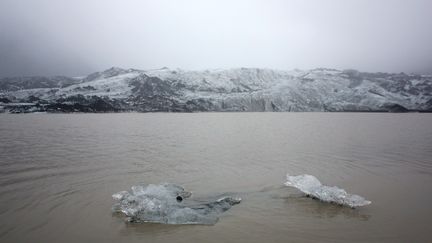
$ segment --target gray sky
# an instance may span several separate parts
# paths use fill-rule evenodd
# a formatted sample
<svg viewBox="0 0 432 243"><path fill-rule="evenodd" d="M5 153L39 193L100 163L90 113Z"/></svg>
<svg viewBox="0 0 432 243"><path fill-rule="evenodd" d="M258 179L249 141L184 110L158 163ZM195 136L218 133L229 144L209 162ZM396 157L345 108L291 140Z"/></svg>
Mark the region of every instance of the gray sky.
<svg viewBox="0 0 432 243"><path fill-rule="evenodd" d="M145 69L164 67L194 69L244 67L257 67L283 69L324 67L344 69L353 68L364 71L411 72L432 72L432 0L236 0L42 0L0 0L0 76L35 75L81 75L115 66Z"/></svg>

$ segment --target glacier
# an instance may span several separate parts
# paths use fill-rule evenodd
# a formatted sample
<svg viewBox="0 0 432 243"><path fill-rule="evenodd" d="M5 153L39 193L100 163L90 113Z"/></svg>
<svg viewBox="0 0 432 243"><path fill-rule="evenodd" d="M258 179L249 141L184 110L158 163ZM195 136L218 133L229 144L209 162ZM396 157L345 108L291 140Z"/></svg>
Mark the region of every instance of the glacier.
<svg viewBox="0 0 432 243"><path fill-rule="evenodd" d="M192 193L187 191L182 187L174 184L166 183L157 185L153 184L132 186L130 191L123 191L113 194L112 197L118 202L112 206L112 212L126 216L127 222L136 223L150 223L173 224L196 224L213 225L218 221L220 214L228 210L233 206L241 202L241 198L225 196L213 201L197 201L190 199Z"/></svg>
<svg viewBox="0 0 432 243"><path fill-rule="evenodd" d="M51 77L24 77L0 78L0 111L15 113L40 111L53 112L122 112L127 111L150 112L184 112L217 111L322 111L339 112L343 111L382 112L398 112L417 111L432 112L432 76L400 73L370 73L353 70L341 70L321 68L306 70L293 70L289 71L258 68L243 68L200 70L189 70L164 68L148 70L128 69L114 67L104 71L93 73L85 77L70 78L61 76Z"/></svg>
<svg viewBox="0 0 432 243"><path fill-rule="evenodd" d="M335 186L328 186L324 185L314 176L306 174L295 176L291 176L287 173L287 181L284 185L296 188L301 191L307 195L320 200L324 202L333 203L340 205L349 207L354 208L371 204L371 202L362 197L358 195L353 194L349 194L343 189L339 188Z"/></svg>

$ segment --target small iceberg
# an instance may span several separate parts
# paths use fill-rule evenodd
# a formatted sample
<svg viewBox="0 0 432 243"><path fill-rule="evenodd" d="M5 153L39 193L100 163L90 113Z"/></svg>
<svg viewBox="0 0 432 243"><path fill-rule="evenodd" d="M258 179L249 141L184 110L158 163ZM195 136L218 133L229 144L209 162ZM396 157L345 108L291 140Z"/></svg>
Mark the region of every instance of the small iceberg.
<svg viewBox="0 0 432 243"><path fill-rule="evenodd" d="M334 187L322 185L320 181L315 177L307 174L295 176L291 176L287 174L287 182L284 184L287 186L295 187L307 195L320 200L324 202L334 203L340 205L348 206L354 208L371 204L371 202L362 197L358 195L353 194L349 194L343 189L333 186Z"/></svg>
<svg viewBox="0 0 432 243"><path fill-rule="evenodd" d="M185 191L183 187L173 184L164 183L166 184L154 185L155 184L132 186L131 191L122 191L112 195L113 199L119 201L112 208L113 212L125 215L128 222L137 223L146 223L179 224L204 224L211 225L217 222L220 214L226 211L234 205L241 203L241 198L228 197L222 197L213 201L205 202L190 200L191 192Z"/></svg>

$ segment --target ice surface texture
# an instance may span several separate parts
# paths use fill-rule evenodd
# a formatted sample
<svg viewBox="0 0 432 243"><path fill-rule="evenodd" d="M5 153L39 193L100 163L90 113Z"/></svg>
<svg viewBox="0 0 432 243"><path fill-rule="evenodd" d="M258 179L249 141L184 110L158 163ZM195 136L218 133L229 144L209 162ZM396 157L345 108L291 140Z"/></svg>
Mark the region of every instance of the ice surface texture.
<svg viewBox="0 0 432 243"><path fill-rule="evenodd" d="M320 181L315 177L307 174L295 176L291 176L287 174L287 182L284 184L287 186L295 187L307 195L320 200L324 202L328 202L351 207L353 208L368 205L372 203L359 195L349 194L343 189L333 186L334 187L322 185Z"/></svg>
<svg viewBox="0 0 432 243"><path fill-rule="evenodd" d="M192 196L190 192L185 191L183 187L173 184L165 184L155 185L151 184L146 186L132 186L131 191L123 191L113 194L112 197L119 202L113 206L113 212L124 214L129 222L140 223L150 222L152 223L175 224L215 224L218 220L220 214L226 211L236 204L240 204L241 198L225 197L219 198L218 200L207 202L196 202L186 199Z"/></svg>

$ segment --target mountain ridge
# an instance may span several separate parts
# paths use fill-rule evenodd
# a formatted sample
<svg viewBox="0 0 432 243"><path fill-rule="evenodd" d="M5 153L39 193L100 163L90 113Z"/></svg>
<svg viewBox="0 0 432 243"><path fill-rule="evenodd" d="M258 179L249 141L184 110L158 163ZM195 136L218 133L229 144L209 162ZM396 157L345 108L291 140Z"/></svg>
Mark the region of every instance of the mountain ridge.
<svg viewBox="0 0 432 243"><path fill-rule="evenodd" d="M14 113L43 111L54 112L117 112L121 111L160 112L229 111L360 111L368 112L379 111L401 112L412 111L432 111L432 76L400 73L371 73L352 70L342 70L323 68L307 70L293 70L289 71L259 68L240 68L193 71L188 70L163 68L150 70L128 69L112 67L106 70L90 74L84 77L76 78L61 76L48 77L0 78L0 110Z"/></svg>

